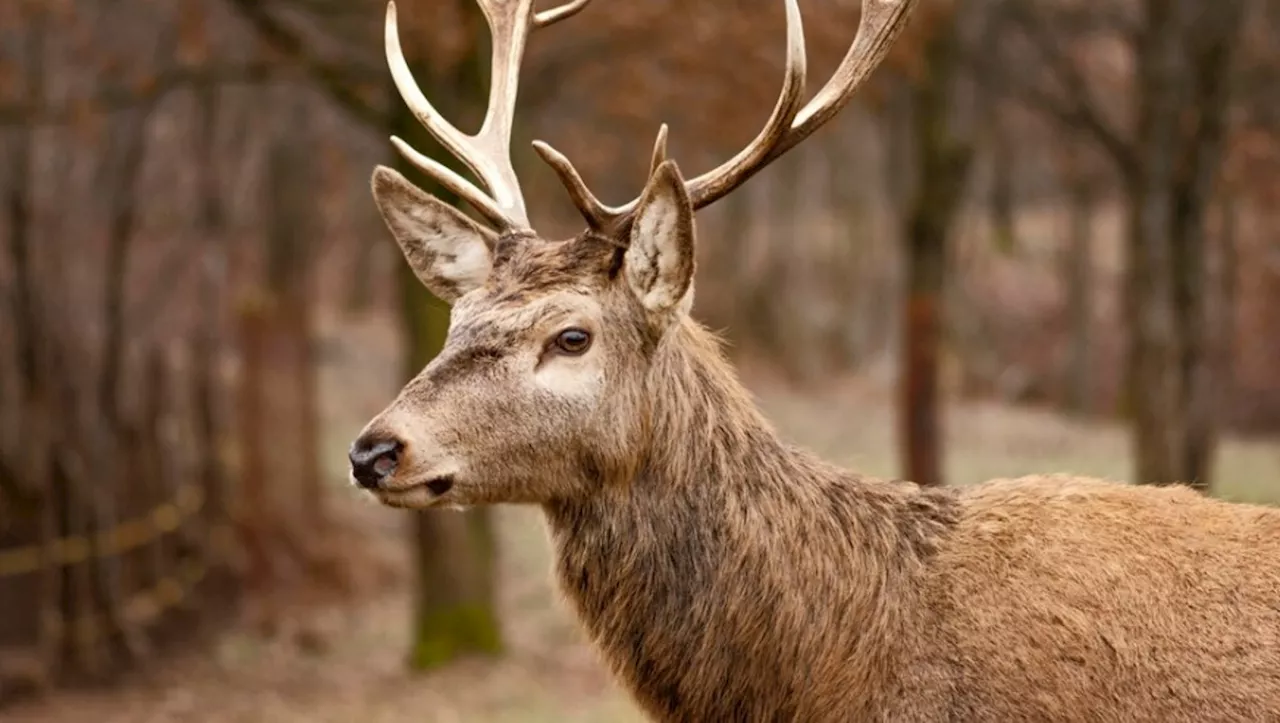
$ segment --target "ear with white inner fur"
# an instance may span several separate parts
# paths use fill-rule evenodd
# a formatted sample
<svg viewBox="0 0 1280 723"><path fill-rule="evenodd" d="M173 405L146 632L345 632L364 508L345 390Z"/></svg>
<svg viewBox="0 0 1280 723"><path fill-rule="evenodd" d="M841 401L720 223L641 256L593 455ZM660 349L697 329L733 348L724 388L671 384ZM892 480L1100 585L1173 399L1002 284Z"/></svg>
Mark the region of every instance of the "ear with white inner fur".
<svg viewBox="0 0 1280 723"><path fill-rule="evenodd" d="M484 284L492 268L491 250L496 237L495 233L477 223L455 208L416 187L399 173L385 166L378 166L373 173L371 185L375 201L387 226L395 238L414 273L434 295L450 303L460 296Z"/></svg>
<svg viewBox="0 0 1280 723"><path fill-rule="evenodd" d="M675 162L667 159L656 169L638 203L632 225L629 246L625 254L623 266L628 283L644 307L652 312L660 313L672 310L685 298L691 287L695 265L693 209L682 177Z"/></svg>

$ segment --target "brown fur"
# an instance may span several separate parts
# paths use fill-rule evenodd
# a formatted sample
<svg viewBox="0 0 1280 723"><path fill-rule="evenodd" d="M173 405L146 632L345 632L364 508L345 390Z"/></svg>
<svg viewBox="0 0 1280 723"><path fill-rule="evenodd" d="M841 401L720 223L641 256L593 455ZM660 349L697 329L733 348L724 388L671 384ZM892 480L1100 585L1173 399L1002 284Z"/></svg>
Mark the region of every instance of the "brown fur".
<svg viewBox="0 0 1280 723"><path fill-rule="evenodd" d="M722 358L716 340L679 306L645 306L638 277L653 285L652 273L625 274L625 265L648 263L677 294L692 266L684 235L692 221L665 214L642 254L620 250L638 243L589 235L558 243L500 239L484 285L459 291L446 348L363 433L366 438L394 437L406 446L394 479L376 493L386 504L411 507L524 502L544 509L556 553L559 585L613 670L652 718L663 721L1163 721L1280 721L1280 511L1207 499L1185 488L1140 487L1058 475L992 481L971 489L932 489L869 478L834 467L780 440ZM549 340L567 325L587 327L596 335L592 350L579 357L557 357ZM456 484L442 497L423 491L422 481L447 473ZM654 261L670 253L688 254L678 264Z"/></svg>

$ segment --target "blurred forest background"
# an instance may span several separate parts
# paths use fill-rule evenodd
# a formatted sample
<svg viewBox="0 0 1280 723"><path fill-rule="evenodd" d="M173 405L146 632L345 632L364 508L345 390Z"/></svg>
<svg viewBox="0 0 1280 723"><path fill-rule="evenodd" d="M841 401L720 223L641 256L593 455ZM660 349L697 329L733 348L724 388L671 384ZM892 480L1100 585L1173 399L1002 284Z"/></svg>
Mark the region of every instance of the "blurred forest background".
<svg viewBox="0 0 1280 723"><path fill-rule="evenodd" d="M394 89L382 54L383 0L3 0L0 24L0 718L17 721L638 720L552 591L546 541L535 510L410 514L367 505L345 482L347 444L439 346L449 312L417 285L377 214L367 184L375 163L403 165L387 138L394 133L439 158ZM864 90L834 122L700 217L696 315L727 336L730 353L785 436L867 473L959 486L997 475L1066 471L1153 484L1185 481L1227 498L1280 503L1280 1L1262 0L921 0L908 29ZM639 192L658 124L671 124L671 154L687 173L700 172L740 149L765 122L782 78L784 10L779 0L595 0L580 16L533 34L522 79L514 153L536 227L551 238L578 232L581 223L553 173L532 154L529 140L542 137L566 152L608 201ZM424 92L465 131L478 125L487 92L488 32L473 0L398 0L403 42ZM813 93L853 41L858 0L803 0Z"/></svg>

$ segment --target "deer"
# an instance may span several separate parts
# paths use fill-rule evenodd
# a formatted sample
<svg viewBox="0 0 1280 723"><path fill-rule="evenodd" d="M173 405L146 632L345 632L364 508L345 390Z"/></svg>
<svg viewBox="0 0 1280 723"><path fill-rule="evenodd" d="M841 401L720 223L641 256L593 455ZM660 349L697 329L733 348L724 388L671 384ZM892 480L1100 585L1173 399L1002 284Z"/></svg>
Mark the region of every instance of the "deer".
<svg viewBox="0 0 1280 723"><path fill-rule="evenodd" d="M531 0L481 0L493 39L489 107L478 132L467 135L442 118L417 86L400 47L394 2L386 7L385 44L390 73L406 105L441 144L471 170L481 186L392 136L391 142L410 163L472 206L478 218L442 201L386 166L375 167L370 188L382 218L418 279L451 308L444 348L359 433L349 449L351 482L386 507L419 510L510 504L535 506L545 518L559 591L612 673L646 715L656 721L968 721L1188 722L1280 720L1280 510L1210 498L1186 486L1155 487L1060 474L994 479L973 486L940 488L874 477L833 465L779 436L728 361L719 336L694 319L695 212L729 193L834 117L877 66L908 20L915 0L865 0L855 40L828 82L806 103L805 38L797 0L784 0L787 32L783 89L761 132L721 166L687 179L667 152L667 125L660 127L641 194L619 207L601 203L566 156L540 140L533 147L559 178L586 223L584 231L568 239L546 239L532 228L509 151L522 52L531 31L571 17L589 3L579 0L537 12Z"/></svg>

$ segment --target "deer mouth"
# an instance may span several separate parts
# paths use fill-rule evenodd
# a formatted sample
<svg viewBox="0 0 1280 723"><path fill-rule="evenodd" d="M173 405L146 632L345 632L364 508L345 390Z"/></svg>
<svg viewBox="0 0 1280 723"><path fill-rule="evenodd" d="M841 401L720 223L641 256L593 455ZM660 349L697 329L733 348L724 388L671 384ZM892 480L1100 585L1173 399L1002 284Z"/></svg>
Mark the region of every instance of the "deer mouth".
<svg viewBox="0 0 1280 723"><path fill-rule="evenodd" d="M373 491L376 498L384 505L395 508L410 509L423 509L435 506L442 501L445 495L453 489L455 482L454 474L446 474L429 477L424 481L394 488L385 488Z"/></svg>
<svg viewBox="0 0 1280 723"><path fill-rule="evenodd" d="M433 496L438 497L442 496L451 490L454 485L454 475L441 475L427 480L423 485Z"/></svg>

